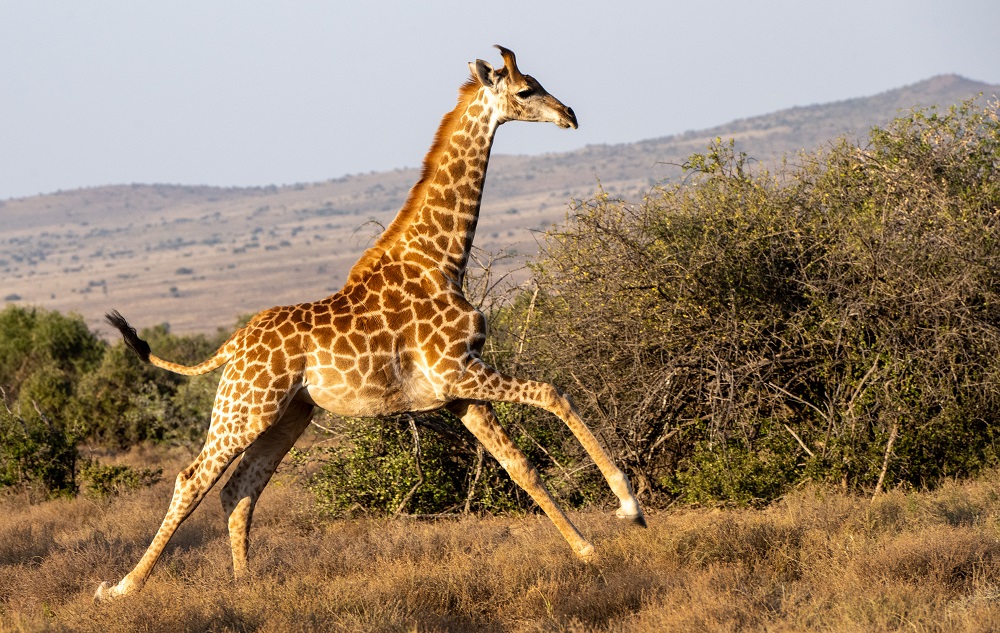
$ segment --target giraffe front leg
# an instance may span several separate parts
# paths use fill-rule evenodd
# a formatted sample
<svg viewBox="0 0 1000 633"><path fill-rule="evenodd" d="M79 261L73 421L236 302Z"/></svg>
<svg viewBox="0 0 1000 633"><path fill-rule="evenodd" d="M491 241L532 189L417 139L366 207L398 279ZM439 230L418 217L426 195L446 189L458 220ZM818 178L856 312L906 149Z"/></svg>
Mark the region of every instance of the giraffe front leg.
<svg viewBox="0 0 1000 633"><path fill-rule="evenodd" d="M617 517L643 528L647 527L645 517L636 497L628 477L616 466L579 415L570 397L549 384L522 381L527 397L522 402L543 408L562 419L600 470L619 501L619 507L616 511Z"/></svg>
<svg viewBox="0 0 1000 633"><path fill-rule="evenodd" d="M556 415L565 423L597 466L620 503L615 516L642 527L646 527L645 518L628 478L613 462L579 415L570 398L548 383L519 379L503 374L477 359L468 368L462 379L453 389L461 397L479 400L512 402L536 406Z"/></svg>
<svg viewBox="0 0 1000 633"><path fill-rule="evenodd" d="M534 467L517 447L499 422L491 405L462 401L458 401L450 404L449 409L459 417L463 423L510 475L516 484L526 491L551 520L577 555L585 561L593 558L594 550L592 544L583 537L551 496Z"/></svg>

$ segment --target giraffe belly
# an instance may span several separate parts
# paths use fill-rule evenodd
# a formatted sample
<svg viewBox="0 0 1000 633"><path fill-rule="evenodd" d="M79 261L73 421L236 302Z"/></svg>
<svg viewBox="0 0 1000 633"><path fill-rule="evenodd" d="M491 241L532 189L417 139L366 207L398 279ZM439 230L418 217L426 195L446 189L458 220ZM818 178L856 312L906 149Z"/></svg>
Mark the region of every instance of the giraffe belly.
<svg viewBox="0 0 1000 633"><path fill-rule="evenodd" d="M421 380L401 382L368 384L356 386L344 382L324 380L307 381L303 389L304 394L310 402L336 415L361 417L388 415L396 413L426 411L437 409L445 405L448 401L436 395L429 384L422 384Z"/></svg>

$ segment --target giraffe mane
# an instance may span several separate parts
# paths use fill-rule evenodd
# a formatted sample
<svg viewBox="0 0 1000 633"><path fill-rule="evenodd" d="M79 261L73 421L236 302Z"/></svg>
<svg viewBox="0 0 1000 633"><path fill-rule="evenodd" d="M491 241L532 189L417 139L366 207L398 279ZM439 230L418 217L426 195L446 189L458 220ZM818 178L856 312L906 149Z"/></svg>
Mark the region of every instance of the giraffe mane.
<svg viewBox="0 0 1000 633"><path fill-rule="evenodd" d="M466 104L473 100L481 86L472 76L460 87L458 101L454 109L444 115L436 132L430 149L424 158L420 177L411 189L405 202L393 220L377 239L375 243L365 251L351 269L347 278L348 283L357 280L396 242L419 215L420 207L426 194L426 186L434 177L434 170L439 154L446 148L448 141L459 125Z"/></svg>

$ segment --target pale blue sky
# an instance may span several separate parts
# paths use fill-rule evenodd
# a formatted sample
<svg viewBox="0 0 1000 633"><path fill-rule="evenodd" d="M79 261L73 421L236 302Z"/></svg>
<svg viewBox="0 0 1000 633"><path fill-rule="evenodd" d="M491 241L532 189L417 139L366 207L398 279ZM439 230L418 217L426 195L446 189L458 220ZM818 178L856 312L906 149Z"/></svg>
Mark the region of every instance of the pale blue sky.
<svg viewBox="0 0 1000 633"><path fill-rule="evenodd" d="M0 0L0 199L81 187L139 182L235 186L311 182L347 174L419 165L442 114L451 108L473 58L500 63L494 42L515 50L520 66L579 114L579 131L535 124L511 124L499 131L495 153L538 153L663 136L789 107L870 95L948 72L1000 85L1000 2L989 0L716 1L712 2L631 1L379 2L260 1Z"/></svg>

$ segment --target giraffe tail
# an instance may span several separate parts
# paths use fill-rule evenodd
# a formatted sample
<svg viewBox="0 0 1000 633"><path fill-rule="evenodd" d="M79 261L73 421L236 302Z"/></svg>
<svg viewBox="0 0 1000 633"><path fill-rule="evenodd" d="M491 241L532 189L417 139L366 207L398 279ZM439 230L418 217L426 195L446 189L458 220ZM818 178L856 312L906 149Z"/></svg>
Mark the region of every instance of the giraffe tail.
<svg viewBox="0 0 1000 633"><path fill-rule="evenodd" d="M232 338L224 344L213 357L195 366L188 366L170 362L153 355L147 342L139 337L136 331L118 311L114 310L105 315L107 322L119 330L123 337L125 344L137 354L142 361L162 369L183 375L190 376L205 374L216 369L224 364L230 359L231 353L229 349Z"/></svg>

